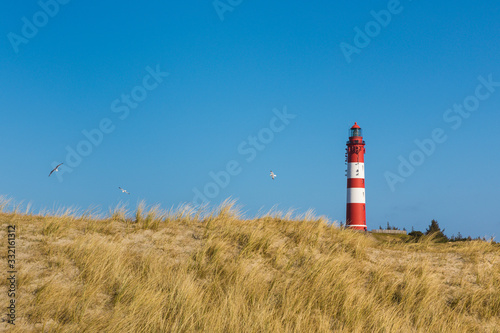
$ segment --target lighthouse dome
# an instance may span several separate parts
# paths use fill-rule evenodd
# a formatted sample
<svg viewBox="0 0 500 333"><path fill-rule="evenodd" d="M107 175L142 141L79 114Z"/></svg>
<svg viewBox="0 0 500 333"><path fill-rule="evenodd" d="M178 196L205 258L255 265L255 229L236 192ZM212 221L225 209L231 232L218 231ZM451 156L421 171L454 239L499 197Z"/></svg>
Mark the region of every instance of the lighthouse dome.
<svg viewBox="0 0 500 333"><path fill-rule="evenodd" d="M351 127L349 135L349 137L362 137L362 130L360 126L356 124L358 123L356 121L355 124Z"/></svg>

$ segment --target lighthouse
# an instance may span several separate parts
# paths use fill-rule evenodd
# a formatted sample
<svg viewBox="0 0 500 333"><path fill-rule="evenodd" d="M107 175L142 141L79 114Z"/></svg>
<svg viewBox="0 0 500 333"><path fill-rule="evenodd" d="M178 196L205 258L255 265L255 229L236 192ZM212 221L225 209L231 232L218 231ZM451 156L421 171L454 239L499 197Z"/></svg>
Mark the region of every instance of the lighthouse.
<svg viewBox="0 0 500 333"><path fill-rule="evenodd" d="M347 193L346 216L346 227L359 230L367 231L366 220L365 197L365 179L364 164L365 142L363 141L362 130L356 123L349 129L349 141L347 141L346 153L347 173Z"/></svg>

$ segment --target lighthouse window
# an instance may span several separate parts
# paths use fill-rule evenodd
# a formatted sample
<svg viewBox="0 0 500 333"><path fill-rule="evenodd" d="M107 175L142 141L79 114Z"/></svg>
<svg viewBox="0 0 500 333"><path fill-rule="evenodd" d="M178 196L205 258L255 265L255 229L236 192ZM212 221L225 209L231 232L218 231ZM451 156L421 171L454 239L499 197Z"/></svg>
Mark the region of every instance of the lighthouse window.
<svg viewBox="0 0 500 333"><path fill-rule="evenodd" d="M362 133L361 128L353 128L355 129L350 129L350 137L358 136L358 137L362 136Z"/></svg>

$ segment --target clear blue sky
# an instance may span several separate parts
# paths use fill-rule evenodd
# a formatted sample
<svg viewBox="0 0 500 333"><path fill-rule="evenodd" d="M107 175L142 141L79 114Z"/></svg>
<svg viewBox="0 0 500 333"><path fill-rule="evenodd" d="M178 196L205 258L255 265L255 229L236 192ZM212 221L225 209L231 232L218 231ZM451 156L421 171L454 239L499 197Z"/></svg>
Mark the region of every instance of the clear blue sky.
<svg viewBox="0 0 500 333"><path fill-rule="evenodd" d="M141 198L166 208L193 201L195 188L204 193L207 183L213 206L228 197L236 198L250 216L277 205L279 209L295 208L301 213L311 208L333 220L345 220L346 187L344 152L348 129L356 120L363 129L366 145L367 228L373 229L388 222L401 228L423 230L436 218L447 235L500 236L500 216L498 212L500 96L500 3L493 1L347 1L285 2L222 0L214 5L213 1L149 1L145 3L114 1L98 2L42 0L0 4L0 194L32 203L35 210L46 207L99 205L105 211L122 199L133 208ZM414 140L431 140L436 129L440 142L427 146L427 155L419 151ZM400 168L400 156L417 164L412 172ZM59 173L47 178L54 162L65 162ZM68 158L68 147L87 156ZM209 172L221 175L220 186L214 183ZM268 174L271 169L279 176L273 182ZM82 132L94 133L92 144ZM275 118L286 110L290 119ZM117 187L126 188L132 195L122 194ZM471 111L452 109L463 104ZM233 175L221 176L228 166Z"/></svg>

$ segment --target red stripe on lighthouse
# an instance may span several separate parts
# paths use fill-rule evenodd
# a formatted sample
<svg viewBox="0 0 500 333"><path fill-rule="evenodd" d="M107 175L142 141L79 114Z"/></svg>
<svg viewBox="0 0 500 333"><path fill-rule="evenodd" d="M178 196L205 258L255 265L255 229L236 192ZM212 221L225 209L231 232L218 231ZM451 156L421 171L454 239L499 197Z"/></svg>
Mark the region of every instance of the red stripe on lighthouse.
<svg viewBox="0 0 500 333"><path fill-rule="evenodd" d="M352 228L357 229L366 230L366 225L365 204L363 203L348 203L347 206L347 213L349 217L349 218L346 223L347 226L353 225ZM363 227L356 227L354 226L359 226L357 225L365 226Z"/></svg>
<svg viewBox="0 0 500 333"><path fill-rule="evenodd" d="M364 147L359 146L355 146L355 147L359 147L360 151L359 153L355 153L354 151L350 154L348 156L348 162L351 163L355 163L359 162L360 163L364 163Z"/></svg>
<svg viewBox="0 0 500 333"><path fill-rule="evenodd" d="M351 178L347 179L347 188L364 188L365 186L364 178Z"/></svg>

